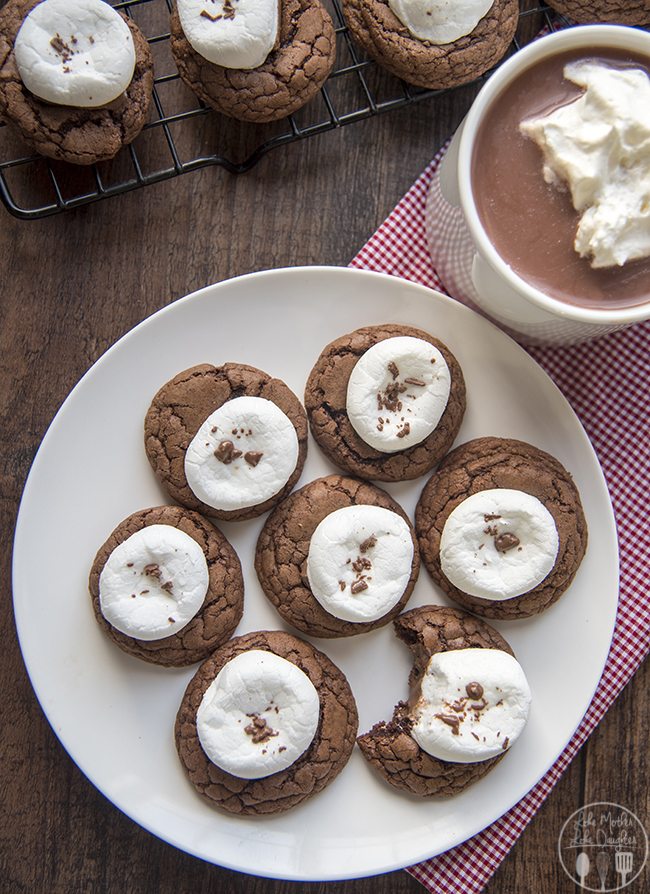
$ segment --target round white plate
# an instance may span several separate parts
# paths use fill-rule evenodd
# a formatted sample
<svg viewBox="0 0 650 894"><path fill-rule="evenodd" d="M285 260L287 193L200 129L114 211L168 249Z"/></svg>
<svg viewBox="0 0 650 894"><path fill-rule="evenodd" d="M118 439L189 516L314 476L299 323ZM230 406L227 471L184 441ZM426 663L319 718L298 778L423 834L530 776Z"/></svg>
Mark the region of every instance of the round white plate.
<svg viewBox="0 0 650 894"><path fill-rule="evenodd" d="M539 780L565 746L589 705L608 652L617 606L618 563L615 527L607 490L596 457L578 420L550 379L514 341L465 307L428 289L388 276L342 268L282 269L249 275L206 288L159 311L121 339L94 365L68 397L47 432L30 473L20 509L14 551L14 605L22 651L35 691L54 731L81 770L119 808L146 829L183 850L226 867L270 877L319 881L375 874L412 864L466 840L507 811ZM544 615L524 621L495 624L511 643L529 679L534 699L530 720L522 737L495 770L460 796L444 801L423 801L398 793L376 776L356 748L343 773L324 792L288 814L261 819L229 817L212 808L193 791L177 758L173 738L173 720L192 669L162 669L126 656L105 637L94 620L86 579L98 546L128 513L166 501L143 454L143 417L156 390L174 374L197 363L235 361L252 364L283 378L299 396L318 353L330 340L360 326L390 321L416 325L442 338L459 358L467 380L468 408L457 443L485 434L522 438L556 455L572 473L581 492L590 532L589 551L569 592ZM359 705L360 731L391 715L394 703L407 696L408 652L388 627L356 638L314 641L346 672ZM220 524L241 557L246 581L245 612L237 633L284 626L260 590L251 561L263 518L249 522ZM312 441L300 485L334 470ZM446 601L423 569L409 606ZM387 487L412 516L424 480Z"/></svg>

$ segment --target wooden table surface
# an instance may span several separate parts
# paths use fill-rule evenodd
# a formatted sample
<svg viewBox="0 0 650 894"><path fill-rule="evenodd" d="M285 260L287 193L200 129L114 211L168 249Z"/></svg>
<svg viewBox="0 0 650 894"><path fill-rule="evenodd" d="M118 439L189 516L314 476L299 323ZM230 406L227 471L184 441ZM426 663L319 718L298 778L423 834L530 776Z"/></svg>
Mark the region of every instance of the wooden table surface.
<svg viewBox="0 0 650 894"><path fill-rule="evenodd" d="M0 299L1 479L2 566L0 570L2 626L6 633L0 656L3 683L1 756L2 796L0 891L61 894L72 892L233 892L251 894L328 890L353 894L404 894L421 890L420 884L401 871L371 879L325 884L296 884L253 878L201 862L174 849L135 825L93 788L64 751L46 721L35 698L21 658L12 615L10 581L11 540L20 496L32 459L52 417L74 384L114 341L149 314L201 286L255 270L299 264L346 265L404 193L466 111L474 91L467 87L450 95L276 150L247 175L234 177L219 169L208 169L61 216L34 222L20 222L0 209L0 253L3 285ZM647 743L649 674L647 667L638 674L577 758L485 890L490 894L570 892L575 888L559 866L556 843L562 824L581 804L610 800L633 810L648 826ZM633 893L647 890L648 870L627 889Z"/></svg>

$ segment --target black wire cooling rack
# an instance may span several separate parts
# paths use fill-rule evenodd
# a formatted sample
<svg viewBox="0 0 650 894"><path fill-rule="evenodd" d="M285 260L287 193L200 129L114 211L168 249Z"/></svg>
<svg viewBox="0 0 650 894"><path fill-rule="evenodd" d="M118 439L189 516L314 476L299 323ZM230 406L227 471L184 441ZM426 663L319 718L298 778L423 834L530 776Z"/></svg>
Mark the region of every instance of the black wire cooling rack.
<svg viewBox="0 0 650 894"><path fill-rule="evenodd" d="M233 174L248 172L271 149L446 93L412 87L383 71L356 47L347 30L338 0L325 0L334 20L337 39L337 63L319 95L294 115L274 124L258 125L237 122L219 115L202 104L180 80L170 51L168 24L172 0L127 0L113 4L133 19L148 38L154 58L155 80L152 117L139 136L112 161L86 167L51 161L37 155L25 154L25 146L11 128L0 122L0 197L11 214L23 219L42 218L216 164ZM565 22L537 0L521 0L521 13L517 35L505 58L530 41L543 28L554 30Z"/></svg>

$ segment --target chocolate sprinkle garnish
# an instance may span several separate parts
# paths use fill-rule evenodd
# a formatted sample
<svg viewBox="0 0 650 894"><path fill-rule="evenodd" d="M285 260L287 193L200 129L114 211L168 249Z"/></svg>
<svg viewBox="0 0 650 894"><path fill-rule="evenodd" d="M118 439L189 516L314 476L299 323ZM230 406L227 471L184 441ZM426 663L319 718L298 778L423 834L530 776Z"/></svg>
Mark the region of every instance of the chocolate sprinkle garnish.
<svg viewBox="0 0 650 894"><path fill-rule="evenodd" d="M394 361L390 361L387 365L388 370L391 374L393 380L395 380L399 374L399 369Z"/></svg>
<svg viewBox="0 0 650 894"><path fill-rule="evenodd" d="M222 440L214 452L214 456L220 461L225 464L229 464L234 460L238 458L242 455L242 452L236 449L232 441L228 440Z"/></svg>
<svg viewBox="0 0 650 894"><path fill-rule="evenodd" d="M224 16L220 14L214 16L206 10L202 9L200 13L200 16L208 19L213 22L220 21Z"/></svg>
<svg viewBox="0 0 650 894"><path fill-rule="evenodd" d="M403 426L397 433L397 437L402 438L406 436L410 433L410 423L405 422Z"/></svg>
<svg viewBox="0 0 650 894"><path fill-rule="evenodd" d="M498 514L484 514L484 520L486 523L497 519L500 519L502 516Z"/></svg>
<svg viewBox="0 0 650 894"><path fill-rule="evenodd" d="M168 621L171 623L175 623L175 619L170 616L169 618L168 616Z"/></svg>
<svg viewBox="0 0 650 894"><path fill-rule="evenodd" d="M244 728L245 733L251 736L253 743L257 744L265 742L272 737L279 735L279 731L274 731L267 723L266 719L261 717L257 714L248 714L247 716L251 717L252 721L249 725Z"/></svg>
<svg viewBox="0 0 650 894"><path fill-rule="evenodd" d="M355 595L368 589L368 585L364 579L354 581L351 585L351 594Z"/></svg>
<svg viewBox="0 0 650 894"><path fill-rule="evenodd" d="M143 573L147 576L160 581L161 573L159 565L154 563L144 566Z"/></svg>
<svg viewBox="0 0 650 894"><path fill-rule="evenodd" d="M338 583L339 583L339 587L341 591L344 591L346 587L346 585L345 581L341 580L339 580Z"/></svg>
<svg viewBox="0 0 650 894"><path fill-rule="evenodd" d="M510 532L504 532L495 537L494 542L495 547L499 552L504 553L513 548L519 545L520 541L516 535Z"/></svg>
<svg viewBox="0 0 650 894"><path fill-rule="evenodd" d="M357 574L365 570L369 570L372 566L370 560L360 555L352 564L352 568Z"/></svg>
<svg viewBox="0 0 650 894"><path fill-rule="evenodd" d="M255 468L263 456L263 453L258 451L249 451L244 454L244 460L251 466Z"/></svg>
<svg viewBox="0 0 650 894"><path fill-rule="evenodd" d="M359 549L361 553L365 553L376 545L377 541L374 533L367 538L360 544Z"/></svg>
<svg viewBox="0 0 650 894"><path fill-rule="evenodd" d="M412 385L421 387L425 387L426 383L419 379L411 377L404 378L405 383Z"/></svg>
<svg viewBox="0 0 650 894"><path fill-rule="evenodd" d="M475 699L477 700L482 698L484 690L481 684L477 682L470 682L465 687L467 694L470 699Z"/></svg>
<svg viewBox="0 0 650 894"><path fill-rule="evenodd" d="M444 723L452 728L452 735L459 735L459 730L460 722L459 718L453 715L445 714L436 714L435 717L439 719Z"/></svg>
<svg viewBox="0 0 650 894"><path fill-rule="evenodd" d="M509 739L510 738L506 737L503 742L501 747L502 747L503 750L506 750L509 744Z"/></svg>

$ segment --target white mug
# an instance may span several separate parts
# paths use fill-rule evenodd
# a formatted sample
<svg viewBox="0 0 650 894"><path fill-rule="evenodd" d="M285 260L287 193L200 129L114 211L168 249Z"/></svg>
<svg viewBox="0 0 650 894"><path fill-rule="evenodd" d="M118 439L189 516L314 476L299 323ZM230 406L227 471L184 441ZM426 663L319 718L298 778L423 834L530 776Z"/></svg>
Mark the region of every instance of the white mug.
<svg viewBox="0 0 650 894"><path fill-rule="evenodd" d="M625 26L594 25L573 27L541 38L515 54L492 75L478 94L470 110L451 141L449 148L430 186L426 208L427 237L434 266L444 286L451 295L476 307L526 343L574 343L630 326L636 322L650 318L650 297L647 303L629 307L598 309L567 304L542 292L518 276L496 251L481 223L472 194L471 165L475 137L488 107L498 94L526 68L552 55L583 48L591 54L598 48L622 48L650 58L650 33Z"/></svg>

